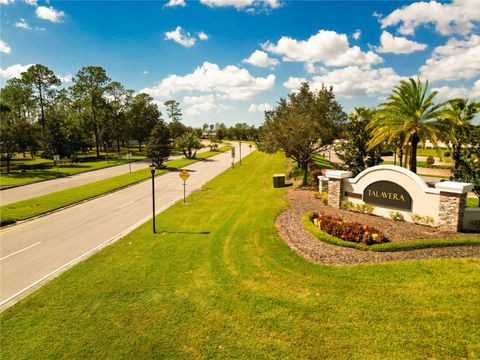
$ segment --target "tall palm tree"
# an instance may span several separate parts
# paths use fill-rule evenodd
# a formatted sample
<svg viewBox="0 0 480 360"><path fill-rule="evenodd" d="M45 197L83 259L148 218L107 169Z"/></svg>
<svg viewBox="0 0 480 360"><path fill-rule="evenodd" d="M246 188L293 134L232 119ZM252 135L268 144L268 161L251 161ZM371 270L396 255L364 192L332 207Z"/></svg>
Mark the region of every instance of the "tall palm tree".
<svg viewBox="0 0 480 360"><path fill-rule="evenodd" d="M428 87L428 80L424 86L419 79L415 80L411 78L407 81L403 79L397 87L393 90L393 94L388 97L385 102L380 105L380 108L369 127L372 132L372 138L369 143L369 148L376 146L383 142L392 143L403 136L403 143L401 147L411 145L410 158L410 170L416 173L417 161L417 147L420 141L424 142L428 139L435 144L438 140L441 129L440 124L438 120L441 116L444 103L434 104L433 99L438 93L435 91L427 95Z"/></svg>
<svg viewBox="0 0 480 360"><path fill-rule="evenodd" d="M455 164L454 166L456 170L459 164L462 144L461 140L466 131L468 131L471 124L477 113L480 113L480 103L472 100L457 98L449 101L443 112L441 120L441 124L443 128L443 133L442 140L452 144L452 155Z"/></svg>

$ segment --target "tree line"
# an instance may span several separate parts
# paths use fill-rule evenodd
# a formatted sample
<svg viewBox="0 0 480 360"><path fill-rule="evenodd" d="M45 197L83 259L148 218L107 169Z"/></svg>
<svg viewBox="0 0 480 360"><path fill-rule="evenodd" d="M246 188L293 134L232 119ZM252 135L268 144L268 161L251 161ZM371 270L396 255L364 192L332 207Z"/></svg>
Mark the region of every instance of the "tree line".
<svg viewBox="0 0 480 360"><path fill-rule="evenodd" d="M371 166L377 165L382 162L381 154L391 150L401 166L407 167L413 172L417 173L417 148L428 140L438 149L438 145L441 141L451 147L454 164L452 179L475 183L474 191L480 198L480 125L474 125L473 121L480 110L480 103L473 100L459 98L435 102L438 92L428 90L428 81L424 83L417 79L402 80L394 89L386 101L371 109L360 107L349 115L344 112L341 106L335 99L333 88L323 87L317 91L312 90L307 83L303 83L299 91L289 94L286 99L282 98L274 109L265 113L265 118L260 137L259 147L268 152L284 151L286 155L296 161L304 172L303 185L307 185L308 175L308 165L316 155L332 147L344 163L344 168L356 174Z"/></svg>
<svg viewBox="0 0 480 360"><path fill-rule="evenodd" d="M177 148L187 156L195 156L196 150L202 146L199 139L205 135L204 129L195 129L182 124L182 114L179 102L172 99L164 103L169 122L166 123L155 101L150 95L125 88L120 82L110 80L104 68L97 66L87 66L80 69L73 78L71 87L63 87L60 78L45 65L37 64L31 66L17 78L9 79L0 92L0 144L2 157L7 163L8 172L10 168L10 160L17 153L30 152L32 158L38 154L45 158L51 158L55 155L76 159L79 154L94 149L96 158L100 158L100 151L114 148L118 153L125 147L129 148L132 140L138 145L138 150L142 151L144 145L152 144L146 148L148 157L156 158L156 163L160 164L158 154ZM258 130L245 124L238 124L230 128L221 123L213 126L215 131L205 134L218 142L226 138L244 140L253 139L257 136Z"/></svg>

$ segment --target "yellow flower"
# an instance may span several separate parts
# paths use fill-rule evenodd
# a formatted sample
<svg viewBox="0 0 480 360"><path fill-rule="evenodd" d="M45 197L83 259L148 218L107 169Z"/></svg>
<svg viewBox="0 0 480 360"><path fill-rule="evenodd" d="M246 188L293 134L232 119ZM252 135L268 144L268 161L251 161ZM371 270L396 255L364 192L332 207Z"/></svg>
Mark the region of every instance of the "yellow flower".
<svg viewBox="0 0 480 360"><path fill-rule="evenodd" d="M373 234L372 235L372 239L375 241L379 236L379 234L375 233Z"/></svg>
<svg viewBox="0 0 480 360"><path fill-rule="evenodd" d="M313 222L316 227L318 224L318 219L316 218L314 218Z"/></svg>

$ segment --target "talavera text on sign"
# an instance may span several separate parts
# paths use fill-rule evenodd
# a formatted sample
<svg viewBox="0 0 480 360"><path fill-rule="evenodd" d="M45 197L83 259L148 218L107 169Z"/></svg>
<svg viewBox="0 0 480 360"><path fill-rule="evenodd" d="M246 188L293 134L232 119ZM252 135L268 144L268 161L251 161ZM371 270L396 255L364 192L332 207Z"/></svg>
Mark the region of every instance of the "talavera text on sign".
<svg viewBox="0 0 480 360"><path fill-rule="evenodd" d="M408 192L402 187L394 182L386 181L378 181L369 185L364 189L363 196L363 201L370 204L399 209L411 210L412 206L412 199Z"/></svg>

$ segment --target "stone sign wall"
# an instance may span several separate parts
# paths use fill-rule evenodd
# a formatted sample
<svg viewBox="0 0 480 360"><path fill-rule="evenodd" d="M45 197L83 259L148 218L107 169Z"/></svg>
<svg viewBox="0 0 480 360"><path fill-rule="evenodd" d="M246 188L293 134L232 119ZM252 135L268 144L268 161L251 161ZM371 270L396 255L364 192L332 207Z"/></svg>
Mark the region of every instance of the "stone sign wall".
<svg viewBox="0 0 480 360"><path fill-rule="evenodd" d="M330 170L325 173L325 177L319 177L322 190L328 180L328 202L330 206L340 207L342 202L346 200L354 204L369 204L374 206L373 214L391 218L392 213L402 216L405 221L411 221L415 218L421 217L432 222L432 225L439 225L446 229L457 230L467 226L464 220L466 197L468 192L474 188L472 184L447 181L438 183L431 189L419 176L407 169L397 166L387 165L368 168L352 179L352 173L348 171ZM475 214L472 221L475 222ZM468 216L472 217L469 211Z"/></svg>

